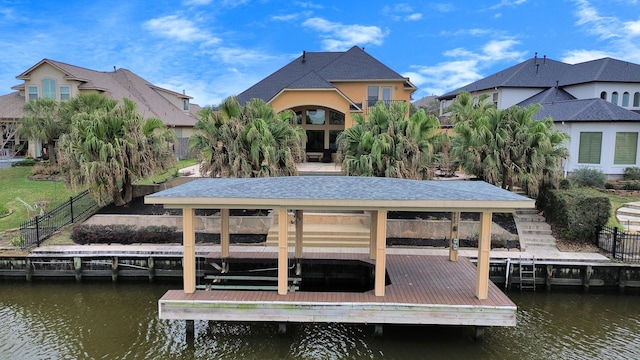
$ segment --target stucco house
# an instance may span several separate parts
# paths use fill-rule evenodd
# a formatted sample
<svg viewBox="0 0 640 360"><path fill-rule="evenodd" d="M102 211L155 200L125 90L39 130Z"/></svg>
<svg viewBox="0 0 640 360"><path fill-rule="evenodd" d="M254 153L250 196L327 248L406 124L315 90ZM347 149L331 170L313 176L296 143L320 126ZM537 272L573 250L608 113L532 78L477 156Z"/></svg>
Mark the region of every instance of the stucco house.
<svg viewBox="0 0 640 360"><path fill-rule="evenodd" d="M532 103L537 103L543 106L534 117L540 119L551 116L557 128L571 136L567 145L570 155L564 163L565 172L569 174L579 168L584 167L597 168L612 178L620 177L626 168L640 166L638 155L638 133L640 129L640 65L610 58L605 58L571 65L544 57L535 57L438 97L442 114L460 92L467 91L474 97L484 94L489 95L488 101L492 101L500 110L515 105L525 106Z"/></svg>
<svg viewBox="0 0 640 360"><path fill-rule="evenodd" d="M306 150L309 158L331 162L331 154L336 152L336 138L339 133L353 124L352 115L358 113L367 116L371 107L380 100L387 104L398 101L409 103L416 88L410 81L385 65L358 47L355 46L344 52L305 52L299 57L238 95L237 99L241 105L254 98L260 99L272 105L277 113L291 108L297 115L298 124L305 129L308 139Z"/></svg>
<svg viewBox="0 0 640 360"><path fill-rule="evenodd" d="M75 96L82 92L97 92L105 94L109 97L118 100L125 98L130 99L136 103L138 111L145 117L156 117L162 119L175 133L178 139L174 149L178 158L188 157L187 141L197 120L198 105L190 103L190 96L153 85L131 71L122 68L111 71L96 71L48 59L44 59L15 77L24 82L11 88L16 91L0 97L0 123L4 129L10 126L15 126L15 122L23 116L22 108L27 101L38 98L48 98L63 101ZM29 146L29 155L35 157L41 156L41 145L31 142ZM9 142L6 146L12 146L14 142Z"/></svg>

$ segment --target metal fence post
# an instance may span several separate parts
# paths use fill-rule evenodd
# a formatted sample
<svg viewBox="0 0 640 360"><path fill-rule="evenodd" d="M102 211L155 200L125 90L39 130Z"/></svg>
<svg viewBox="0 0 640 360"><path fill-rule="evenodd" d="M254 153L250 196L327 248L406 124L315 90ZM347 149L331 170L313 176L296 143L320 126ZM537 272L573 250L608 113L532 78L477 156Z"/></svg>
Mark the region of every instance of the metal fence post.
<svg viewBox="0 0 640 360"><path fill-rule="evenodd" d="M615 260L616 257L616 246L618 234L618 229L619 228L615 227L613 229L613 236L612 251L612 255Z"/></svg>
<svg viewBox="0 0 640 360"><path fill-rule="evenodd" d="M73 206L73 197L70 197L69 201L70 215L71 223L75 222L74 221Z"/></svg>
<svg viewBox="0 0 640 360"><path fill-rule="evenodd" d="M35 218L36 236L36 242L38 248L40 245L39 225L39 215L36 215Z"/></svg>

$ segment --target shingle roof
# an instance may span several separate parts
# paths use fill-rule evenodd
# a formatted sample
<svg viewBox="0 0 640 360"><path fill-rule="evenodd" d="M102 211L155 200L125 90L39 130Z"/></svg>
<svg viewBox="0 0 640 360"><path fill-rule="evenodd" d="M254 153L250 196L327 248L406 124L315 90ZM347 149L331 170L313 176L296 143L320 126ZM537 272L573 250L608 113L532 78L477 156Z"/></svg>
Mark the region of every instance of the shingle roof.
<svg viewBox="0 0 640 360"><path fill-rule="evenodd" d="M555 86L566 71L571 68L571 65L547 58L539 58L535 57L479 80L470 84L447 93L439 97L439 99L449 99L454 97L463 91L472 92L485 90L493 88L508 87L545 88Z"/></svg>
<svg viewBox="0 0 640 360"><path fill-rule="evenodd" d="M571 100L576 99L575 97L562 89L557 87L552 87L541 92L517 104L518 105L523 107L530 104L539 103L549 103L559 101Z"/></svg>
<svg viewBox="0 0 640 360"><path fill-rule="evenodd" d="M470 84L447 93L438 98L442 100L452 99L462 91L473 92L502 87L512 87L545 88L557 86L565 86L591 82L640 82L640 65L610 58L604 58L572 65L546 58L539 58L535 57Z"/></svg>
<svg viewBox="0 0 640 360"><path fill-rule="evenodd" d="M562 121L569 122L600 122L604 121L609 122L621 121L640 122L640 114L620 107L602 99L597 98L595 99L580 99L560 101L556 102L542 103L542 107L533 117L533 119L539 120L550 116L554 121L558 122Z"/></svg>
<svg viewBox="0 0 640 360"><path fill-rule="evenodd" d="M267 102L284 89L291 88L327 88L326 83L359 80L402 80L408 82L408 80L359 48L355 46L345 52L307 52L238 95L237 100L241 105L254 98L258 98Z"/></svg>
<svg viewBox="0 0 640 360"><path fill-rule="evenodd" d="M65 73L64 78L83 82L78 87L84 90L96 90L104 92L113 99L129 98L136 103L138 110L144 117L157 117L163 120L167 126L193 127L197 120L193 111L186 112L177 107L158 92L163 91L169 93L180 98L190 99L188 96L155 86L127 69L121 69L111 72L104 72L92 70L48 59L44 59L16 77L20 79L28 79L31 72L45 62Z"/></svg>
<svg viewBox="0 0 640 360"><path fill-rule="evenodd" d="M0 119L17 119L22 117L23 111L23 107L25 103L24 98L20 96L18 91L17 91L1 96L0 97Z"/></svg>

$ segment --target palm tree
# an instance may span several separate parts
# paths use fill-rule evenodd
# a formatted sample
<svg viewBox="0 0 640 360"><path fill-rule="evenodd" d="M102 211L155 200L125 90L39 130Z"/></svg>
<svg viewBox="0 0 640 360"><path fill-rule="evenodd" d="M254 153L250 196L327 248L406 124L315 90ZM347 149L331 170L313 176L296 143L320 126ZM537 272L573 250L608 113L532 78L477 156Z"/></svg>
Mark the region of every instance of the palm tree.
<svg viewBox="0 0 640 360"><path fill-rule="evenodd" d="M441 127L438 120L434 115L427 116L422 108L410 117L406 116L408 109L406 103L397 102L388 107L379 101L373 108L368 121L360 114L354 115L354 125L340 134L337 140L338 146L337 161L342 164L342 169L345 174L351 176L371 176L418 179L424 179L431 178L433 174L431 166L434 160L434 154L446 142L446 134L435 131Z"/></svg>
<svg viewBox="0 0 640 360"><path fill-rule="evenodd" d="M452 141L452 156L467 174L474 175L483 180L495 185L500 185L506 189L510 189L515 185L522 187L530 196L536 196L541 186L557 187L561 176L561 160L569 154L565 144L569 136L556 130L550 118L539 121L531 119L539 109L539 105L532 105L525 107L514 106L503 111L491 106L484 107L476 106L469 106L469 98L466 93L461 95L459 104L457 98L450 108L456 124L454 130L456 134Z"/></svg>
<svg viewBox="0 0 640 360"><path fill-rule="evenodd" d="M117 207L132 201L132 184L137 180L152 174L158 170L167 170L175 164L175 159L169 145L174 139L173 133L169 131L158 118L143 119L137 112L135 103L125 98L122 105L111 108L109 106L87 112L78 113L72 117L72 131L61 137L61 162L67 176L67 183L73 190L79 186L87 186L101 205L112 199Z"/></svg>
<svg viewBox="0 0 640 360"><path fill-rule="evenodd" d="M51 164L56 164L56 148L55 144L61 134L68 130L68 126L60 121L60 103L55 100L47 98L30 99L24 106L25 116L19 120L19 136L42 143L46 143L48 156Z"/></svg>
<svg viewBox="0 0 640 360"><path fill-rule="evenodd" d="M290 111L276 114L272 107L261 100L254 99L241 106L234 97L228 97L219 107L219 113L205 107L199 114L201 118L194 127L195 134L189 139L189 147L198 153L201 173L213 177L263 177L297 175L296 163L302 161L304 154L304 144L306 140L304 130L295 124L295 114Z"/></svg>

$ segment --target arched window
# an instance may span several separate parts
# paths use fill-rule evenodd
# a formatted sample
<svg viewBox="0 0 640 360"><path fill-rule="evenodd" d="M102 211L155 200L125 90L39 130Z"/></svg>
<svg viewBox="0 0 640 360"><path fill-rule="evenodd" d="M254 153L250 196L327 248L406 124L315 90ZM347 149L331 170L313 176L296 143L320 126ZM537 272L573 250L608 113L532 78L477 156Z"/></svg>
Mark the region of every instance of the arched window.
<svg viewBox="0 0 640 360"><path fill-rule="evenodd" d="M613 92L611 96L611 103L616 104L614 105L618 105L618 94L617 92Z"/></svg>
<svg viewBox="0 0 640 360"><path fill-rule="evenodd" d="M633 107L640 107L640 92L635 92L634 94L633 103Z"/></svg>
<svg viewBox="0 0 640 360"><path fill-rule="evenodd" d="M628 107L629 105L629 94L628 92L624 92L623 94L622 101L622 107Z"/></svg>
<svg viewBox="0 0 640 360"><path fill-rule="evenodd" d="M43 79L42 82L42 97L56 100L57 99L56 86L56 81L53 79Z"/></svg>
<svg viewBox="0 0 640 360"><path fill-rule="evenodd" d="M607 100L607 93L606 91L602 91L600 95L600 98L604 100Z"/></svg>

